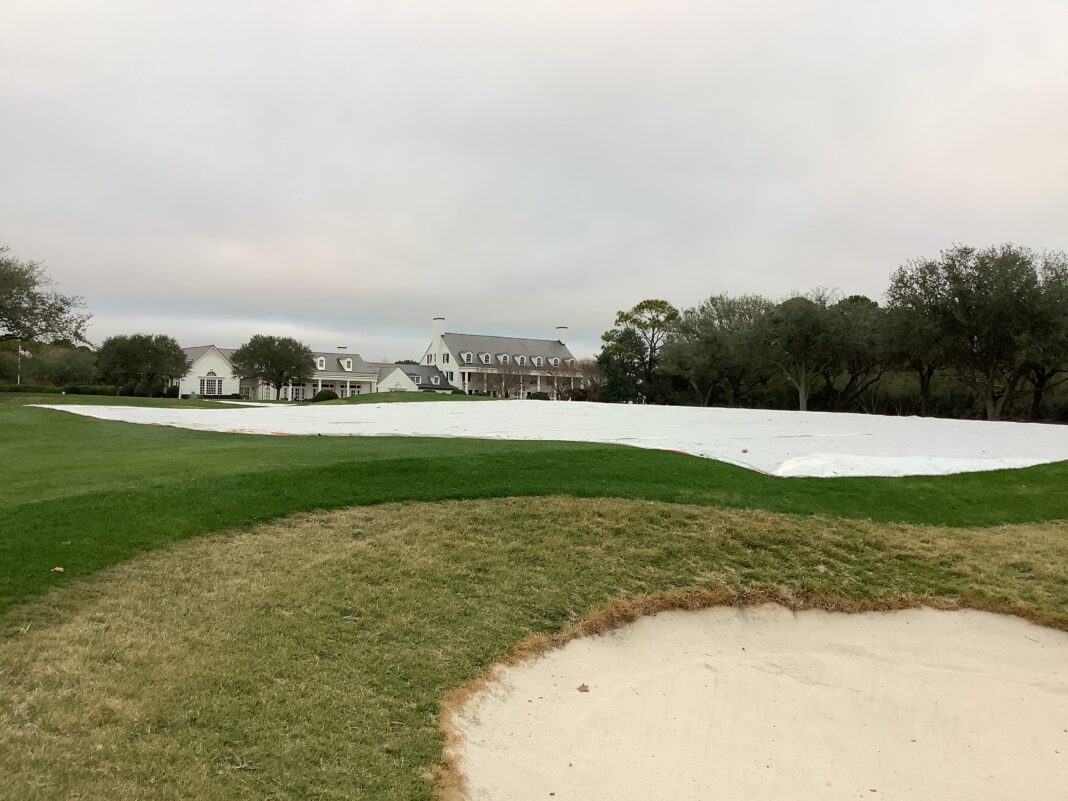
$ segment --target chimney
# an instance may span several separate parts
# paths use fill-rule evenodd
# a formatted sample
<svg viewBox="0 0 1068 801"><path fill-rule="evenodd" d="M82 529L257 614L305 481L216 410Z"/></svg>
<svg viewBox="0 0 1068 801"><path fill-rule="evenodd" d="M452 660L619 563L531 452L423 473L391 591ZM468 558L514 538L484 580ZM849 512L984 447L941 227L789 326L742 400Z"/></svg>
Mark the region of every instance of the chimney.
<svg viewBox="0 0 1068 801"><path fill-rule="evenodd" d="M557 338L563 345L567 346L568 326L557 326L555 330Z"/></svg>
<svg viewBox="0 0 1068 801"><path fill-rule="evenodd" d="M435 317L433 320L433 326L432 330L433 342L437 344L444 332L444 327L445 317Z"/></svg>

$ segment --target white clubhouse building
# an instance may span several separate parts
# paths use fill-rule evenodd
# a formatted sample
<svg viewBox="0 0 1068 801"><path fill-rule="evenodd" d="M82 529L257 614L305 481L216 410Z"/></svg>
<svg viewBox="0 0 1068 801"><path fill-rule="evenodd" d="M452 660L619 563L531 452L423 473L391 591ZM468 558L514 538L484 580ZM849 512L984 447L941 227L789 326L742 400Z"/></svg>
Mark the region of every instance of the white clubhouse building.
<svg viewBox="0 0 1068 801"><path fill-rule="evenodd" d="M556 339L536 339L453 333L444 331L444 318L433 319L432 339L420 361L425 365L439 368L452 385L468 394L483 393L501 397L527 398L532 392L545 393L552 399L559 399L565 391L581 386L581 374L577 369L576 360L566 345L567 327L556 327Z"/></svg>
<svg viewBox="0 0 1068 801"><path fill-rule="evenodd" d="M533 392L543 392L556 399L566 390L582 385L575 359L564 343L565 327L557 328L558 339L549 340L448 333L444 332L444 318L434 318L432 341L418 364L368 363L355 353L333 352L314 352L315 369L308 383L282 386L281 399L293 401L309 400L321 390L333 390L341 398L379 392L416 391L448 393L458 390L470 394L488 394L500 397L526 397ZM241 378L234 373L230 360L236 349L207 345L184 348L190 364L187 372L178 382L179 394L212 397L238 396L250 400L269 400L275 397L274 389L259 379Z"/></svg>

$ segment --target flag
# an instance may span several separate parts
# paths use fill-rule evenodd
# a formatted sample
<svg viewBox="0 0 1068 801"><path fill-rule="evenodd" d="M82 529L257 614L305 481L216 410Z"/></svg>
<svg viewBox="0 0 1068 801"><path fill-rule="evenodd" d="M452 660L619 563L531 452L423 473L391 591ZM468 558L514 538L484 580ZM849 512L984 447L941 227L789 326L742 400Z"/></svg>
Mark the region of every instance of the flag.
<svg viewBox="0 0 1068 801"><path fill-rule="evenodd" d="M24 358L32 358L32 354L28 350L24 348L20 345L18 349L18 353L19 357Z"/></svg>

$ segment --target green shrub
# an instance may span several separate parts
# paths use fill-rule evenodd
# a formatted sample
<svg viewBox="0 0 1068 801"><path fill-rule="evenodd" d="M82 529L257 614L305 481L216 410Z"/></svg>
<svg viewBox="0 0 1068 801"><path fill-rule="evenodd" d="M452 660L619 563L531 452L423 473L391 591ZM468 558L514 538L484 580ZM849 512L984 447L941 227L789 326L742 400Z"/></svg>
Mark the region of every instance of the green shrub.
<svg viewBox="0 0 1068 801"><path fill-rule="evenodd" d="M529 392L526 398L534 400L550 400L550 396L545 392L536 392Z"/></svg>
<svg viewBox="0 0 1068 801"><path fill-rule="evenodd" d="M116 387L112 385L69 385L62 390L67 394L90 395L112 396L116 394Z"/></svg>
<svg viewBox="0 0 1068 801"><path fill-rule="evenodd" d="M338 400L339 398L338 394L334 391L329 389L325 389L320 391L312 398L312 402L318 402L332 400Z"/></svg>
<svg viewBox="0 0 1068 801"><path fill-rule="evenodd" d="M64 391L59 388L36 385L20 384L4 384L0 386L0 392L15 392L38 393L58 394Z"/></svg>
<svg viewBox="0 0 1068 801"><path fill-rule="evenodd" d="M179 394L179 387L176 385L172 385L165 390L163 394L163 398L178 398Z"/></svg>

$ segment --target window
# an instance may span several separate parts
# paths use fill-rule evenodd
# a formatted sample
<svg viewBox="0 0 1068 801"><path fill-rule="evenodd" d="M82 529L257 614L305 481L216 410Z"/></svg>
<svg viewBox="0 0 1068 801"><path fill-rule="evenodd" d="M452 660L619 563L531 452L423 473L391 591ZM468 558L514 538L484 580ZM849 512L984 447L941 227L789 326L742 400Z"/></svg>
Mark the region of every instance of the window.
<svg viewBox="0 0 1068 801"><path fill-rule="evenodd" d="M462 359L465 364L470 364L472 361L472 352L467 352L462 354Z"/></svg>
<svg viewBox="0 0 1068 801"><path fill-rule="evenodd" d="M499 361L503 364L505 364L509 363L509 359L510 357L506 354L500 354L498 357Z"/></svg>
<svg viewBox="0 0 1068 801"><path fill-rule="evenodd" d="M421 384L421 376L417 375L412 375L414 376L411 376L412 381L417 385Z"/></svg>
<svg viewBox="0 0 1068 801"><path fill-rule="evenodd" d="M445 352L442 356L442 363L449 363L450 359L450 354Z"/></svg>
<svg viewBox="0 0 1068 801"><path fill-rule="evenodd" d="M215 371L209 371L207 376L199 378L199 394L205 396L216 396L222 394L222 379L216 377Z"/></svg>
<svg viewBox="0 0 1068 801"><path fill-rule="evenodd" d="M454 372L450 371L446 373L447 380L451 382L454 380Z"/></svg>
<svg viewBox="0 0 1068 801"><path fill-rule="evenodd" d="M522 366L526 364L526 356L520 355L515 357L516 364Z"/></svg>
<svg viewBox="0 0 1068 801"><path fill-rule="evenodd" d="M352 370L352 359L346 358L343 363L344 368L347 372Z"/></svg>
<svg viewBox="0 0 1068 801"><path fill-rule="evenodd" d="M439 377L437 376L432 376L431 379L431 383L435 385L439 385L440 381Z"/></svg>
<svg viewBox="0 0 1068 801"><path fill-rule="evenodd" d="M426 364L433 364L434 362L434 354L427 354L426 359Z"/></svg>
<svg viewBox="0 0 1068 801"><path fill-rule="evenodd" d="M322 356L317 359L317 369L321 371L325 370L326 360Z"/></svg>
<svg viewBox="0 0 1068 801"><path fill-rule="evenodd" d="M534 356L532 359L533 366L540 367L543 365L543 357L539 356Z"/></svg>
<svg viewBox="0 0 1068 801"><path fill-rule="evenodd" d="M483 364L490 364L491 360L491 356L487 353L483 353L480 357Z"/></svg>
<svg viewBox="0 0 1068 801"><path fill-rule="evenodd" d="M554 357L549 360L551 365L555 367L559 366L560 362L559 358Z"/></svg>

